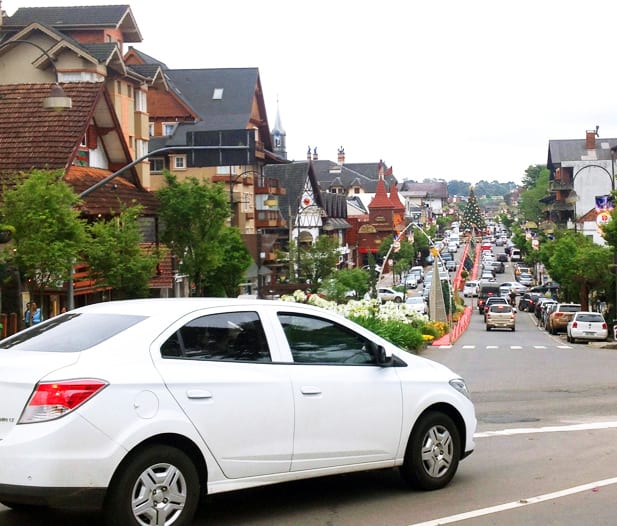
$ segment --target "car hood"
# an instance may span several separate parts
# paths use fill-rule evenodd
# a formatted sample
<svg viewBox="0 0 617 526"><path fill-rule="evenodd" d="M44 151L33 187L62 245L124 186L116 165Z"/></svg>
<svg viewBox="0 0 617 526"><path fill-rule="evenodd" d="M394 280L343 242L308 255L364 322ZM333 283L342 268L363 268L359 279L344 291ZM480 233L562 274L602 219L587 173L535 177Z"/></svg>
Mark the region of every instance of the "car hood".
<svg viewBox="0 0 617 526"><path fill-rule="evenodd" d="M0 350L0 391L2 395L0 399L0 440L4 439L17 422L29 398L33 392L35 385L50 374L57 371L78 361L80 353L35 352L31 351L5 350ZM55 378L62 379L62 374L53 376Z"/></svg>

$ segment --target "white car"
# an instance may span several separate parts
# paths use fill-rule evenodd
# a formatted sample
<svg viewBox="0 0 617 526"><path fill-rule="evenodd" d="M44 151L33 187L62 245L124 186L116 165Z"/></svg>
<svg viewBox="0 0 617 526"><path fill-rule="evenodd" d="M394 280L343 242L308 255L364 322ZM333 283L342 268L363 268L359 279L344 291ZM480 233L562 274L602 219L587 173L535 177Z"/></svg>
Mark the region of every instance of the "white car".
<svg viewBox="0 0 617 526"><path fill-rule="evenodd" d="M382 302L391 301L398 303L402 303L405 299L405 295L401 292L396 291L393 289L385 287L379 287L377 291L377 295L378 299Z"/></svg>
<svg viewBox="0 0 617 526"><path fill-rule="evenodd" d="M574 343L578 340L590 341L593 340L605 341L608 337L608 326L602 314L598 312L580 311L574 313L572 319L568 322L566 330L568 342Z"/></svg>
<svg viewBox="0 0 617 526"><path fill-rule="evenodd" d="M405 307L411 310L420 314L428 314L428 309L427 304L423 296L413 296L407 298L405 302Z"/></svg>
<svg viewBox="0 0 617 526"><path fill-rule="evenodd" d="M404 284L406 288L409 288L414 289L418 287L418 283L417 276L414 274L408 274L404 279Z"/></svg>
<svg viewBox="0 0 617 526"><path fill-rule="evenodd" d="M101 508L104 524L129 526L190 524L200 500L205 495L324 475L397 467L410 485L429 490L446 486L457 471L458 463L474 450L475 411L463 380L446 367L404 351L349 320L324 309L292 302L202 298L132 300L95 304L62 314L0 341L0 504L25 511L30 506Z"/></svg>
<svg viewBox="0 0 617 526"><path fill-rule="evenodd" d="M466 297L476 297L478 296L479 286L479 282L477 281L472 280L470 281L466 281L463 290L463 296Z"/></svg>

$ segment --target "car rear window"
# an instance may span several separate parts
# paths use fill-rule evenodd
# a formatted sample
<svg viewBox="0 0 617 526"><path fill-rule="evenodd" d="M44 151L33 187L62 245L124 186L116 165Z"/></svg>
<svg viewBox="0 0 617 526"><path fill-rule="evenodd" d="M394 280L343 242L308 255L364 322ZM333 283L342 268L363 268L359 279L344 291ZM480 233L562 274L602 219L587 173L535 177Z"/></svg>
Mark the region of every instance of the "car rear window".
<svg viewBox="0 0 617 526"><path fill-rule="evenodd" d="M0 341L0 350L7 350L12 349L22 351L49 352L78 352L90 348L138 323L148 317L141 315L67 313L50 319L45 322Z"/></svg>
<svg viewBox="0 0 617 526"><path fill-rule="evenodd" d="M562 305L558 308L560 312L577 312L581 310L581 306L579 305Z"/></svg>
<svg viewBox="0 0 617 526"><path fill-rule="evenodd" d="M600 314L587 313L583 314L579 314L575 317L577 321L586 322L598 322L602 323L605 321L602 315Z"/></svg>
<svg viewBox="0 0 617 526"><path fill-rule="evenodd" d="M489 312L494 313L508 313L512 312L512 307L508 305L504 304L498 304L494 305L490 305Z"/></svg>

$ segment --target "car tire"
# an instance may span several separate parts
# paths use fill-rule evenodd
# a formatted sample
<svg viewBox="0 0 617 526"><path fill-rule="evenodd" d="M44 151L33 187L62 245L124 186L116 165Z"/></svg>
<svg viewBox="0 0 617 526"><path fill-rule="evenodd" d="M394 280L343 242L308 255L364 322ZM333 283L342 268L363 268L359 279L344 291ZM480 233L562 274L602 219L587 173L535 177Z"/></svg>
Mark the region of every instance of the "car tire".
<svg viewBox="0 0 617 526"><path fill-rule="evenodd" d="M166 445L153 445L129 457L117 470L110 485L104 506L104 519L106 525L141 526L145 524L155 524L181 526L187 526L191 524L199 502L201 490L198 471L191 459L182 450ZM160 516L167 513L165 518Z"/></svg>
<svg viewBox="0 0 617 526"><path fill-rule="evenodd" d="M490 331L491 329L487 324L486 329L486 331Z"/></svg>
<svg viewBox="0 0 617 526"><path fill-rule="evenodd" d="M397 296L397 297L394 298L394 302L397 303L402 303L402 299L401 298Z"/></svg>
<svg viewBox="0 0 617 526"><path fill-rule="evenodd" d="M403 464L400 469L404 480L414 488L427 491L437 490L444 487L450 482L457 470L460 457L461 442L458 429L451 418L445 414L437 412L429 412L420 418L414 427L408 442Z"/></svg>

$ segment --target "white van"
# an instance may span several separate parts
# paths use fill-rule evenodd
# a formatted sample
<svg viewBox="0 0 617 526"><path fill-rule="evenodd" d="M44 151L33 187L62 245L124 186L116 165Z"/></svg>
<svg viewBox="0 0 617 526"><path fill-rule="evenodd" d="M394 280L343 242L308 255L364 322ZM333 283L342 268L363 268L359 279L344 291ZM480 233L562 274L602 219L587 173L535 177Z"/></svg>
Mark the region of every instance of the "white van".
<svg viewBox="0 0 617 526"><path fill-rule="evenodd" d="M521 252L519 249L513 248L512 247L510 254L510 260L513 261L521 261Z"/></svg>

